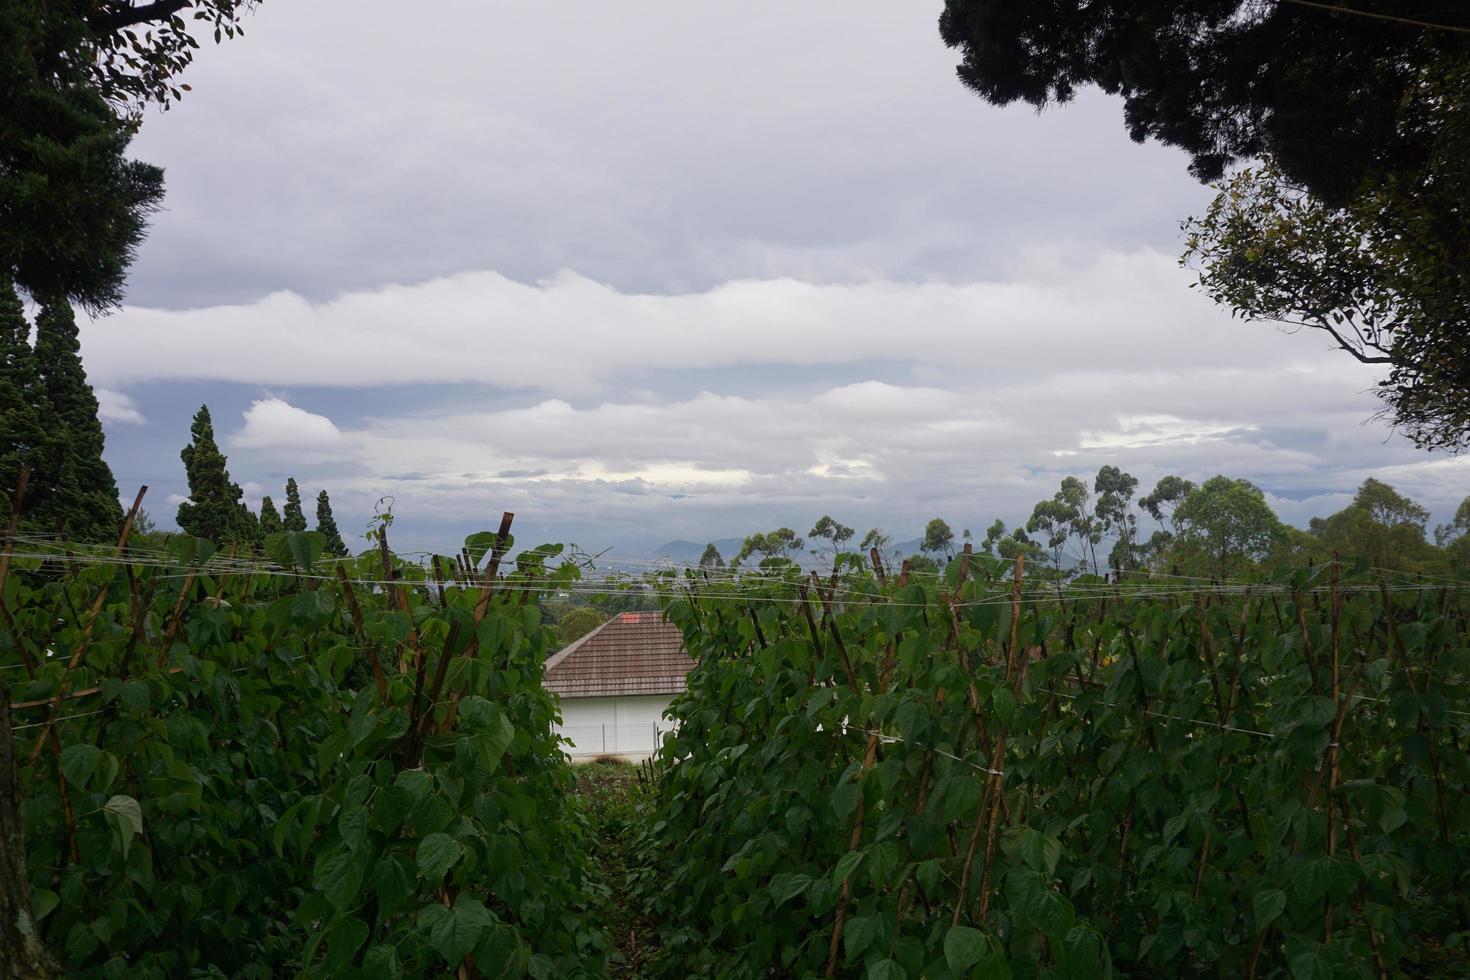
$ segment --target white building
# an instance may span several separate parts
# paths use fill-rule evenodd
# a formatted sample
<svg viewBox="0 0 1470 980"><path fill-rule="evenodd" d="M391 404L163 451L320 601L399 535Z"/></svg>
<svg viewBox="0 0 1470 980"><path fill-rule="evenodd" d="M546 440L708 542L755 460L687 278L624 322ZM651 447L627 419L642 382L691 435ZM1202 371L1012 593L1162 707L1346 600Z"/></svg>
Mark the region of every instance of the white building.
<svg viewBox="0 0 1470 980"><path fill-rule="evenodd" d="M673 723L661 716L676 694L683 693L693 661L684 650L681 632L658 612L622 613L549 658L543 680L547 689L560 696L563 722L558 731L573 743L567 750L574 756L614 755L635 758L645 757L656 748Z"/></svg>

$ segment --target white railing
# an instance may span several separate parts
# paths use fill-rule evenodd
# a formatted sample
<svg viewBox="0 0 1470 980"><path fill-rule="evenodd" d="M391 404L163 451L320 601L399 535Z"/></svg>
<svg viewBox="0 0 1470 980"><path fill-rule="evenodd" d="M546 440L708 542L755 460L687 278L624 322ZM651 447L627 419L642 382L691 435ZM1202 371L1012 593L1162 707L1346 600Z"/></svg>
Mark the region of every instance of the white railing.
<svg viewBox="0 0 1470 980"><path fill-rule="evenodd" d="M565 749L573 757L604 755L636 755L653 753L662 743L664 735L672 730L667 722L647 722L634 724L580 724L555 726L557 733L572 741Z"/></svg>

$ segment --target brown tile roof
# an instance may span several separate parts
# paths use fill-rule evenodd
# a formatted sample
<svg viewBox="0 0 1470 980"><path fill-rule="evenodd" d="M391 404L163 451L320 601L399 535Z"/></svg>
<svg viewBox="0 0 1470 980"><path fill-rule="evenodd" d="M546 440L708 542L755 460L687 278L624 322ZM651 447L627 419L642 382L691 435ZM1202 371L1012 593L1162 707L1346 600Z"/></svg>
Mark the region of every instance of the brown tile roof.
<svg viewBox="0 0 1470 980"><path fill-rule="evenodd" d="M676 694L686 690L685 676L695 663L683 649L682 636L678 628L665 620L661 612L622 613L549 658L543 684L549 691L571 698L621 695Z"/></svg>

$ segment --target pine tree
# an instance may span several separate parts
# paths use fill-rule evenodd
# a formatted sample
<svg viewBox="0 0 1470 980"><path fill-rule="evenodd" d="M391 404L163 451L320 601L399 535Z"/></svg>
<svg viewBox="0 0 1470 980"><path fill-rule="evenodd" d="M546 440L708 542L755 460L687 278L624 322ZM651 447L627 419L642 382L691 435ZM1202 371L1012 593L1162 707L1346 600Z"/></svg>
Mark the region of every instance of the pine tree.
<svg viewBox="0 0 1470 980"><path fill-rule="evenodd" d="M190 499L179 506L177 522L186 533L220 543L253 543L259 536L258 523L243 503L241 487L230 481L226 466L228 460L218 449L208 408L203 405L194 418L191 430L192 442L181 451L189 486Z"/></svg>
<svg viewBox="0 0 1470 980"><path fill-rule="evenodd" d="M27 525L50 532L66 519L60 508L75 490L75 475L67 449L64 429L58 423L47 397L29 341L29 326L20 300L10 281L0 281L0 517L8 521L21 470L28 466L32 470L22 511Z"/></svg>
<svg viewBox="0 0 1470 980"><path fill-rule="evenodd" d="M259 520L260 530L262 536L280 532L284 530L282 519L269 495L262 498Z"/></svg>
<svg viewBox="0 0 1470 980"><path fill-rule="evenodd" d="M37 318L36 363L52 408L70 446L70 465L75 471L76 493L63 502L69 534L75 541L114 542L123 518L115 477L103 457L104 437L98 404L82 365L76 325L71 305L63 300L46 303Z"/></svg>
<svg viewBox="0 0 1470 980"><path fill-rule="evenodd" d="M327 554L339 558L348 556L348 550L342 539L333 516L327 491L323 490L318 494L316 511L317 523L317 531L321 532L326 538L324 549Z"/></svg>
<svg viewBox="0 0 1470 980"><path fill-rule="evenodd" d="M283 526L285 531L305 531L307 527L307 522L302 508L301 499L298 486L294 478L288 478L286 489L286 500L283 516Z"/></svg>

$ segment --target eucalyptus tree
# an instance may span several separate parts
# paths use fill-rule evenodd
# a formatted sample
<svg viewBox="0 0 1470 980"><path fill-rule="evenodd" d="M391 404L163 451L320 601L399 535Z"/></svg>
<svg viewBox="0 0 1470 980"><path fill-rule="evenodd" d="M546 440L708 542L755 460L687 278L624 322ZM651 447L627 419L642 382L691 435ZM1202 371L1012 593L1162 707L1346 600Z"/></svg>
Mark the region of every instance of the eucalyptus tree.
<svg viewBox="0 0 1470 980"><path fill-rule="evenodd" d="M1130 570L1138 566L1137 543L1138 519L1133 510L1133 499L1138 486L1138 479L1114 466L1106 465L1099 469L1093 488L1097 494L1095 510L1103 534L1117 537L1108 563L1115 569Z"/></svg>
<svg viewBox="0 0 1470 980"><path fill-rule="evenodd" d="M814 525L807 535L808 539L819 539L826 540L834 559L842 552L843 545L853 537L855 533L854 529L840 523L828 515L823 515Z"/></svg>
<svg viewBox="0 0 1470 980"><path fill-rule="evenodd" d="M921 548L924 552L943 555L947 558L953 557L953 546L954 534L947 522L937 517L930 520L926 526Z"/></svg>

